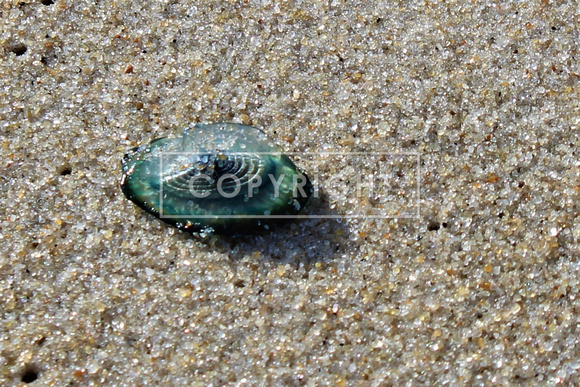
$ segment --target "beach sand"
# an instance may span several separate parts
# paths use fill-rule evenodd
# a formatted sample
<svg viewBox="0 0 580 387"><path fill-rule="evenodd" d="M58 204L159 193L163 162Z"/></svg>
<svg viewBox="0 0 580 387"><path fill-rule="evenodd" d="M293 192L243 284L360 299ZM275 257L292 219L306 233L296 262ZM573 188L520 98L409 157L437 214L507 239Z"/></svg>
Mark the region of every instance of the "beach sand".
<svg viewBox="0 0 580 387"><path fill-rule="evenodd" d="M426 1L174 1L4 0L0 12L0 385L304 385L315 386L459 384L490 385L570 383L577 379L580 362L578 331L580 253L580 131L580 9L575 1L484 2ZM310 202L304 213L332 216L300 220L266 233L200 238L174 229L130 203L120 191L121 159L130 148L179 131L196 122L238 122L260 127L309 173L347 183L354 174L373 176L384 162L392 184L374 197L324 194ZM348 158L347 151L369 156L364 160Z"/></svg>

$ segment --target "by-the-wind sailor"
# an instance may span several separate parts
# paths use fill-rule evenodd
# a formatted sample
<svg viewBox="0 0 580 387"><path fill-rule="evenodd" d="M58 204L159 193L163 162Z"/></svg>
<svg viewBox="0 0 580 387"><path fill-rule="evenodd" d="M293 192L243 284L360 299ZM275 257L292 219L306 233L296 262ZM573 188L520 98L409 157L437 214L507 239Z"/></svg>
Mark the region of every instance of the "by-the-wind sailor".
<svg viewBox="0 0 580 387"><path fill-rule="evenodd" d="M135 148L126 155L122 161L123 175L121 186L125 196L146 211L181 229L194 232L246 233L265 228L273 221L290 218L302 209L313 191L313 187L307 176L299 170L288 156L259 129L244 125L227 123L188 126L180 136L156 139L149 144Z"/></svg>

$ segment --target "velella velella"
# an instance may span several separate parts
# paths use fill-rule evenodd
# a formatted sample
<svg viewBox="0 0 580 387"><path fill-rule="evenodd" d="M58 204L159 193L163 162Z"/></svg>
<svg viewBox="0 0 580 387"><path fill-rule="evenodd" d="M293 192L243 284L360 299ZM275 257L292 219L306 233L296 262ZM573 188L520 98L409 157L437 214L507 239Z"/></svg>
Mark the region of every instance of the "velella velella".
<svg viewBox="0 0 580 387"><path fill-rule="evenodd" d="M277 145L261 130L250 126L231 123L189 125L179 136L160 138L133 149L125 155L122 161L122 173L121 188L127 198L146 211L166 222L186 231L205 233L248 233L269 228L270 224L294 217L304 206L313 192L313 186L309 179Z"/></svg>

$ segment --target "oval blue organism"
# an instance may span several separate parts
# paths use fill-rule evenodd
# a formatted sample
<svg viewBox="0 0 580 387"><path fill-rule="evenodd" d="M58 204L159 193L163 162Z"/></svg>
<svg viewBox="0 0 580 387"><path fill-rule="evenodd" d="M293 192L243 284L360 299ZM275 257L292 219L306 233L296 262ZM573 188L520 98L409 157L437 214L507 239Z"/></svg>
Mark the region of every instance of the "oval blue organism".
<svg viewBox="0 0 580 387"><path fill-rule="evenodd" d="M308 177L300 171L287 155L259 129L241 124L218 123L214 124L200 124L189 126L178 136L157 139L148 144L135 148L125 155L122 162L123 175L121 185L125 196L146 211L166 222L186 231L210 233L247 233L266 228L271 224L294 216L304 207L314 189Z"/></svg>

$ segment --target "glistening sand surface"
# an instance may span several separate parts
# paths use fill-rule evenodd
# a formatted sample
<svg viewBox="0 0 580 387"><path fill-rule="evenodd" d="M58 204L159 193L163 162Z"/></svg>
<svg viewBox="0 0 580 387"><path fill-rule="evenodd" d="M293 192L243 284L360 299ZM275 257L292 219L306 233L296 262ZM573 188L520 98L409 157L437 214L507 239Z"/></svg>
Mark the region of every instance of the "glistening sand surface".
<svg viewBox="0 0 580 387"><path fill-rule="evenodd" d="M580 127L579 4L574 1L443 2L237 1L2 1L0 9L0 383L13 385L34 380L37 385L93 384L136 385L351 385L428 384L537 384L575 381L580 365L578 340L580 204ZM413 219L306 220L264 235L202 241L165 225L128 202L119 190L120 158L132 146L178 132L188 122L237 121L261 127L288 152L419 152L421 160L421 217ZM325 197L312 202L306 213L381 210L374 199ZM296 157L299 164L324 176L350 172L339 160Z"/></svg>

